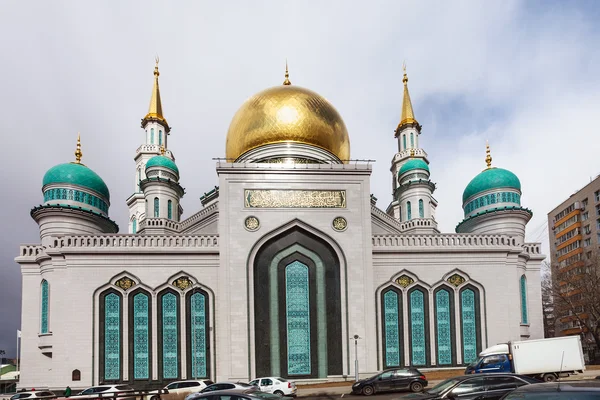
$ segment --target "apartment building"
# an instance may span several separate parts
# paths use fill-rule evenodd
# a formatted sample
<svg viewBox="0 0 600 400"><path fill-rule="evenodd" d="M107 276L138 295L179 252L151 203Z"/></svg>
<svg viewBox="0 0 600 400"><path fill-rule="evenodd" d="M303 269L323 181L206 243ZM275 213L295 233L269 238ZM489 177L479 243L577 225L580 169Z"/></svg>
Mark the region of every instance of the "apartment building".
<svg viewBox="0 0 600 400"><path fill-rule="evenodd" d="M592 267L599 267L600 254L599 250L600 240L600 174L587 185L574 193L570 197L548 213L549 238L551 261L552 280L555 286L565 293L575 305L575 308L560 306L560 302L555 302L556 336L573 335L581 335L583 340L584 352L587 358L591 360L597 357L597 347L591 336L578 320L587 318L586 305L581 292L568 283L580 278L584 278ZM581 300L581 304L576 303Z"/></svg>

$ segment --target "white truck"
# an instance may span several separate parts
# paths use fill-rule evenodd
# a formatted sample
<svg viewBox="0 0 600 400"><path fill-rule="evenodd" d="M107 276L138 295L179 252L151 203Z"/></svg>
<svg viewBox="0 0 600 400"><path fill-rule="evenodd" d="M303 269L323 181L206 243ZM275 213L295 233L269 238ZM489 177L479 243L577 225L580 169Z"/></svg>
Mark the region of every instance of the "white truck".
<svg viewBox="0 0 600 400"><path fill-rule="evenodd" d="M559 377L564 377L577 372L583 373L585 366L580 337L578 335L532 340L518 341L495 345L486 349L479 354L479 358L467 367L465 374L500 372L511 372L538 378L547 381L554 381Z"/></svg>

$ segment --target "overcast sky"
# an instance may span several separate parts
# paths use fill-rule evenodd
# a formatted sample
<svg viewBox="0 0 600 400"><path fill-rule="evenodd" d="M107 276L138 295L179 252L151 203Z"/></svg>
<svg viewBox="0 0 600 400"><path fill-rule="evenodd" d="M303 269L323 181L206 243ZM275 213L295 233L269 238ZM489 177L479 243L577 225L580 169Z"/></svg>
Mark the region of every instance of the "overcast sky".
<svg viewBox="0 0 600 400"><path fill-rule="evenodd" d="M19 267L14 261L20 243L38 243L39 231L28 211L42 202L41 183L45 171L56 164L73 161L77 132L81 132L83 162L103 177L111 192L110 215L126 233L128 211L124 200L134 191L134 155L144 136L139 121L146 114L151 92L155 54L160 56L160 80L164 114L172 127L168 146L174 152L187 193L183 199L184 219L200 209L199 195L217 185L214 157L225 157L225 137L232 116L245 99L260 90L282 83L286 57L289 61L291 82L314 90L330 100L344 118L350 135L352 159L375 159L371 188L383 210L391 199L390 162L397 148L393 135L400 118L403 60L408 64L409 86L416 117L423 126L420 144L429 154L431 177L438 187L434 195L439 201L437 217L442 232L452 232L462 218L461 195L468 182L485 167L485 142L489 139L494 165L516 172L522 183L522 204L535 212L527 231L527 240L548 242L545 214L600 172L598 129L600 125L600 4L593 1L460 1L268 2L250 1L232 2L50 2L2 1L0 16L0 104L3 151L0 263L0 348L14 357L20 317L21 281Z"/></svg>

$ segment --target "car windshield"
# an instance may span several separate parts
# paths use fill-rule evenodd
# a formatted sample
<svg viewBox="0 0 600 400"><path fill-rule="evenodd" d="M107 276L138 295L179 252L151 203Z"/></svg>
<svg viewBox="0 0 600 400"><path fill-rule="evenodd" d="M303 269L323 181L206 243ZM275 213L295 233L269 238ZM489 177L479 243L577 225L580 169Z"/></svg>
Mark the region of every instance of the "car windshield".
<svg viewBox="0 0 600 400"><path fill-rule="evenodd" d="M134 390L131 386L125 385L120 385L115 387L117 388L115 389L120 390Z"/></svg>
<svg viewBox="0 0 600 400"><path fill-rule="evenodd" d="M439 384L430 389L426 390L426 393L434 394L438 394L460 382L461 381L455 378L454 378L452 379L448 379L439 383Z"/></svg>
<svg viewBox="0 0 600 400"><path fill-rule="evenodd" d="M469 366L476 367L474 366L478 365L483 358L484 357L480 357L476 359L476 360L469 364Z"/></svg>

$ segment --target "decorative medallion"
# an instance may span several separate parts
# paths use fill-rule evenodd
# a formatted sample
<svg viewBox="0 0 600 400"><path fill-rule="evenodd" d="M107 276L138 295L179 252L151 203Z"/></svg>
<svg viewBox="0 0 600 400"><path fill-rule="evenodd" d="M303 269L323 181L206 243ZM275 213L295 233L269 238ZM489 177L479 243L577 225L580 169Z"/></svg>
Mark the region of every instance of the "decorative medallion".
<svg viewBox="0 0 600 400"><path fill-rule="evenodd" d="M332 225L335 230L340 231L344 231L347 227L347 220L343 217L337 217L333 219Z"/></svg>
<svg viewBox="0 0 600 400"><path fill-rule="evenodd" d="M244 224L246 229L250 231L256 231L260 226L259 219L254 216L250 216L245 219Z"/></svg>
<svg viewBox="0 0 600 400"><path fill-rule="evenodd" d="M136 284L135 281L134 281L128 277L124 277L115 282L115 286L119 287L124 290L126 291L127 290Z"/></svg>
<svg viewBox="0 0 600 400"><path fill-rule="evenodd" d="M398 278L397 278L395 282L401 286L405 288L414 283L414 279L406 275L403 275Z"/></svg>
<svg viewBox="0 0 600 400"><path fill-rule="evenodd" d="M457 287L464 283L466 280L465 278L458 274L454 274L448 278L447 281L456 287Z"/></svg>
<svg viewBox="0 0 600 400"><path fill-rule="evenodd" d="M263 189L251 190L246 189L244 199L246 208L346 208L346 190L261 190Z"/></svg>
<svg viewBox="0 0 600 400"><path fill-rule="evenodd" d="M185 290L193 285L193 283L187 276L183 276L174 280L172 284L181 290Z"/></svg>

